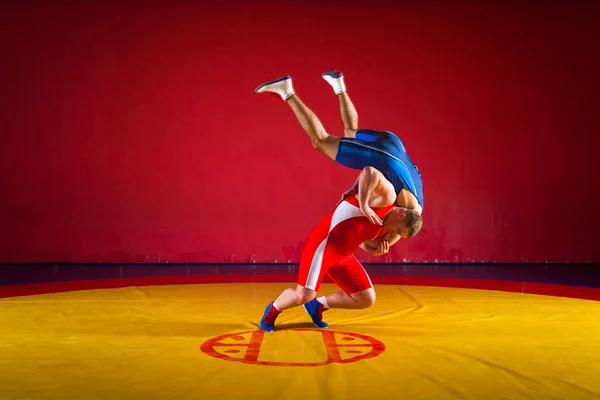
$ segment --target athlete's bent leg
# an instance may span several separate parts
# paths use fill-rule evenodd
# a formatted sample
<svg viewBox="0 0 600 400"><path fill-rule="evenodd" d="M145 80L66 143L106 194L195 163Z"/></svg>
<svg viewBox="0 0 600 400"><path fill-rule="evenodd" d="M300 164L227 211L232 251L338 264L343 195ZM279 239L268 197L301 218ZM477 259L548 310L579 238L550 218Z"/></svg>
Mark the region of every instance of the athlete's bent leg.
<svg viewBox="0 0 600 400"><path fill-rule="evenodd" d="M363 309L371 307L375 303L376 297L375 290L371 288L356 293L350 294L344 291L341 291L325 296L325 301L330 309L336 308L345 309Z"/></svg>
<svg viewBox="0 0 600 400"><path fill-rule="evenodd" d="M308 302L315 298L317 292L306 288L300 285L295 288L291 288L285 289L277 299L273 303L276 308L281 311L294 307L299 306Z"/></svg>
<svg viewBox="0 0 600 400"><path fill-rule="evenodd" d="M314 299L316 295L316 291L307 289L300 285L298 285L295 289L291 288L286 288L275 301L267 305L260 323L260 328L265 331L273 331L275 322L279 314L284 310L307 303Z"/></svg>

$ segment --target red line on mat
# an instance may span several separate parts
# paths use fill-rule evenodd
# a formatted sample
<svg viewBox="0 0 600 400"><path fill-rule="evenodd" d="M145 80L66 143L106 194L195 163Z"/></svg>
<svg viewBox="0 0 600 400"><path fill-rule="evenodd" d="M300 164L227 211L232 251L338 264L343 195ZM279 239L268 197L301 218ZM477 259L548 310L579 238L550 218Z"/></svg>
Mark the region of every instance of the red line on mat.
<svg viewBox="0 0 600 400"><path fill-rule="evenodd" d="M323 340L327 351L328 357L328 361L335 362L341 362L341 357L335 338L334 333L327 331L322 331Z"/></svg>
<svg viewBox="0 0 600 400"><path fill-rule="evenodd" d="M245 355L243 361L252 363L257 362L264 335L265 332L257 330L253 332Z"/></svg>

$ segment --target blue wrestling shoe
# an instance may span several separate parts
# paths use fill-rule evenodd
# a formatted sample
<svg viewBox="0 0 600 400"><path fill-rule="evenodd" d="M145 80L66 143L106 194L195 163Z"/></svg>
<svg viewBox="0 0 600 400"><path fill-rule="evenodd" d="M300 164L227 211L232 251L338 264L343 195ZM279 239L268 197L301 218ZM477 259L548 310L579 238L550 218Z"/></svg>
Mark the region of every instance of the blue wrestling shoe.
<svg viewBox="0 0 600 400"><path fill-rule="evenodd" d="M266 308L262 318L260 322L260 329L264 331L272 332L274 329L274 324L277 317L281 312L274 307L272 302Z"/></svg>
<svg viewBox="0 0 600 400"><path fill-rule="evenodd" d="M322 320L322 313L324 309L323 305L316 299L314 299L309 302L304 304L303 306L305 310L311 318L313 323L316 327L323 328L328 328L329 325Z"/></svg>

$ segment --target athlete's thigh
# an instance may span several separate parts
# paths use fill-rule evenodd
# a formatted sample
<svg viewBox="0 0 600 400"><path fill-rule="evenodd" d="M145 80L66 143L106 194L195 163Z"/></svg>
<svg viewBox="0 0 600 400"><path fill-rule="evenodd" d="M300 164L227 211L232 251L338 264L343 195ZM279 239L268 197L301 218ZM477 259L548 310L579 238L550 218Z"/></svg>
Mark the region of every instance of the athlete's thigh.
<svg viewBox="0 0 600 400"><path fill-rule="evenodd" d="M338 263L328 269L328 275L341 289L349 294L354 294L369 289L373 287L372 283L367 273L361 263L353 256L348 256L338 261Z"/></svg>
<svg viewBox="0 0 600 400"><path fill-rule="evenodd" d="M336 251L336 249L328 240L329 227L331 222L331 218L324 218L313 231L309 237L303 249L300 261L300 266L298 276L298 284L303 287L314 291L318 291L324 277L332 266L338 265L340 261L343 257Z"/></svg>

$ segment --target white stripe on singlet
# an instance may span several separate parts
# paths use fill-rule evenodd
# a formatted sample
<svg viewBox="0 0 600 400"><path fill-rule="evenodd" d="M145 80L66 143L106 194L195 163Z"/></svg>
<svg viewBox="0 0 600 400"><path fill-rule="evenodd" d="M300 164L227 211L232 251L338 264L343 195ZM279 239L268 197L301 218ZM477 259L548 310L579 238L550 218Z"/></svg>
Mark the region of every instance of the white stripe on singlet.
<svg viewBox="0 0 600 400"><path fill-rule="evenodd" d="M318 247L313 257L309 271L306 284L306 289L315 290L321 270L322 266L324 251L327 244L327 238L325 238ZM337 207L332 217L328 234L340 223L351 218L363 216L359 208L346 201L342 201Z"/></svg>

